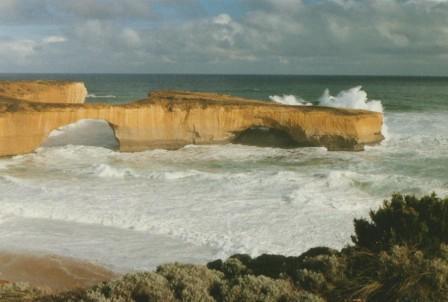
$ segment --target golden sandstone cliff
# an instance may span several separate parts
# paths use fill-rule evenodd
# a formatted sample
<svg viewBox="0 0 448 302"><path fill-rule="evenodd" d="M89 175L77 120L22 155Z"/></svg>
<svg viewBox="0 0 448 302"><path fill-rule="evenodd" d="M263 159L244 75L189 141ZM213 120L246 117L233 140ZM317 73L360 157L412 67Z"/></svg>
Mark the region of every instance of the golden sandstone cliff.
<svg viewBox="0 0 448 302"><path fill-rule="evenodd" d="M87 90L84 83L79 82L57 81L0 81L0 97L13 97L13 98L27 101L43 103L83 103L87 95Z"/></svg>
<svg viewBox="0 0 448 302"><path fill-rule="evenodd" d="M272 130L287 137L295 146L323 146L331 150L363 150L364 146L380 142L383 138L381 131L383 120L382 114L368 111L308 106L289 106L208 93L180 92L154 92L146 99L123 105L93 104L71 104L75 98L70 96L86 94L84 85L77 85L79 92L72 92L72 85L61 86L57 83L39 82L42 87L56 85L57 89L47 91L56 91L64 87L71 92L58 92L59 97L50 97L47 101L42 92L36 91L37 98L33 98L32 94L14 94L0 82L0 156L29 153L39 147L52 131L66 125L85 119L106 120L113 129L121 150L127 152L140 151L155 148L176 149L189 144L219 144L233 142L243 142L250 134L251 129ZM19 86L32 87L23 82L16 83L17 91L22 91Z"/></svg>

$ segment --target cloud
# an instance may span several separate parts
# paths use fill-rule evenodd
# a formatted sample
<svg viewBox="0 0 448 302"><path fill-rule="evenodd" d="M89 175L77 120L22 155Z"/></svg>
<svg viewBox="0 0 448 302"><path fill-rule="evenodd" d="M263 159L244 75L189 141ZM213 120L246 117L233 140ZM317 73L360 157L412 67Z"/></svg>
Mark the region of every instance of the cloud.
<svg viewBox="0 0 448 302"><path fill-rule="evenodd" d="M9 61L0 61L0 70L36 71L55 71L59 68L65 71L116 72L191 72L260 73L401 74L435 74L448 73L448 31L445 24L448 19L448 1L437 0L232 0L233 7L218 13L209 13L211 7L217 4L212 0L205 7L202 0L86 0L71 1L49 0L1 0L0 5L0 25L8 26L7 34L0 36L0 53L8 55ZM25 70L23 62L32 57L28 62Z"/></svg>
<svg viewBox="0 0 448 302"><path fill-rule="evenodd" d="M58 43L63 43L67 41L67 39L65 37L61 36L49 36L43 39L43 43L47 44Z"/></svg>
<svg viewBox="0 0 448 302"><path fill-rule="evenodd" d="M51 24L55 22L64 22L83 19L106 19L125 20L128 18L146 18L152 15L152 4L157 1L145 0L81 0L71 1L49 0L2 0L0 3L0 23L9 24L37 23L40 24Z"/></svg>
<svg viewBox="0 0 448 302"><path fill-rule="evenodd" d="M15 61L16 63L21 64L25 63L26 59L33 55L35 51L35 48L37 44L34 40L0 40L0 56L5 63L11 60Z"/></svg>
<svg viewBox="0 0 448 302"><path fill-rule="evenodd" d="M227 14L221 14L212 19L214 24L223 25L227 25L231 24L232 20L232 17Z"/></svg>
<svg viewBox="0 0 448 302"><path fill-rule="evenodd" d="M141 44L141 40L140 36L138 32L130 28L125 28L121 33L121 38L125 44L129 47L137 47Z"/></svg>

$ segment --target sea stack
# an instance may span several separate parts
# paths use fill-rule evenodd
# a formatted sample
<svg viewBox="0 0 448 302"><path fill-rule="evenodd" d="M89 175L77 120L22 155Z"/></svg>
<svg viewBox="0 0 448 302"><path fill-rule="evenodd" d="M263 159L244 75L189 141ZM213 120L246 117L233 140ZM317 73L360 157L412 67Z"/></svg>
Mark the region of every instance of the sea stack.
<svg viewBox="0 0 448 302"><path fill-rule="evenodd" d="M297 146L321 146L333 151L363 151L364 146L378 143L384 138L381 132L383 121L383 114L369 111L309 106L290 106L211 93L167 91L152 92L146 99L122 105L96 104L72 104L80 101L86 93L83 89L84 85L78 83L56 82L41 84L21 82L25 88L21 89L20 82L15 84L16 89L3 89L0 99L0 156L17 155L31 152L40 146L53 130L84 119L104 120L112 127L118 142L120 151L131 152L158 148L169 149L177 149L190 144L210 144L241 143L244 136L253 129L273 130L284 135ZM51 103L41 103L44 93L36 90L36 99L30 94L32 85L44 85L47 92L52 91L58 95L59 104ZM79 95L69 93L61 87L79 87ZM7 91L28 91L29 94L12 93L6 96ZM24 101L16 100L26 94Z"/></svg>
<svg viewBox="0 0 448 302"><path fill-rule="evenodd" d="M54 81L0 81L0 98L3 97L31 102L42 103L84 103L85 99L87 96L87 90L83 82Z"/></svg>

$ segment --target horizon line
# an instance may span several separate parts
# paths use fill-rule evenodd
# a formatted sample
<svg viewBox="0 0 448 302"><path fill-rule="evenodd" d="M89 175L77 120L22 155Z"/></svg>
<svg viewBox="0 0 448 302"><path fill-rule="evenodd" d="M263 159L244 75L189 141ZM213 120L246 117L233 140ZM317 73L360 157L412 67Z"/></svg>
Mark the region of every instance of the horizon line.
<svg viewBox="0 0 448 302"><path fill-rule="evenodd" d="M167 73L163 72L157 73L145 73L139 72L135 73L121 72L0 72L0 75L172 75L177 76L181 75L192 76L272 76L311 77L387 77L420 78L447 78L448 75L431 75L427 74L423 75L419 75L387 74L283 74L277 73L273 74L263 73Z"/></svg>

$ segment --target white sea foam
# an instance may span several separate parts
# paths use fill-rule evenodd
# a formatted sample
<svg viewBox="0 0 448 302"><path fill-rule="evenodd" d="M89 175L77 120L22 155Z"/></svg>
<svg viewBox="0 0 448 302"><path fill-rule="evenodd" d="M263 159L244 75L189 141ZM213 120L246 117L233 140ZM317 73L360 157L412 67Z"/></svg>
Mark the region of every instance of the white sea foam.
<svg viewBox="0 0 448 302"><path fill-rule="evenodd" d="M319 100L319 105L323 106L332 107L347 108L356 109L360 109L378 112L383 112L383 106L381 101L377 100L369 100L367 96L367 92L362 89L362 86L358 86L339 92L336 96L332 96L327 88Z"/></svg>
<svg viewBox="0 0 448 302"><path fill-rule="evenodd" d="M114 95L99 95L93 94L89 94L88 93L87 98L116 98L116 96Z"/></svg>
<svg viewBox="0 0 448 302"><path fill-rule="evenodd" d="M319 99L317 103L321 106L344 108L356 109L360 109L379 112L383 112L383 106L381 101L377 100L369 100L367 96L367 92L362 89L362 86L357 86L340 92L335 96L331 95L329 90L327 88ZM268 97L274 102L283 104L287 105L302 106L310 106L313 104L299 97L292 95L286 95L280 96L276 95Z"/></svg>
<svg viewBox="0 0 448 302"><path fill-rule="evenodd" d="M358 109L384 113L384 109L381 100L369 100L368 97L367 92L362 89L362 86L357 86L340 92L335 96L331 96L329 89L326 89L321 97L319 98L318 103L321 106L341 108ZM275 102L288 105L299 106L309 106L313 104L301 98L291 95L285 95L283 96L270 96L270 99ZM386 142L389 140L389 132L385 120L382 127L382 132Z"/></svg>
<svg viewBox="0 0 448 302"><path fill-rule="evenodd" d="M98 164L94 169L94 174L99 177L104 178L119 178L132 177L136 177L137 175L131 170L133 169L112 167L111 165L105 164Z"/></svg>
<svg viewBox="0 0 448 302"><path fill-rule="evenodd" d="M121 153L99 146L82 146L70 145L40 148L36 153L0 160L0 217L14 217L25 221L30 225L5 223L0 226L1 234L0 249L13 245L64 253L106 263L124 265L130 269L137 269L143 256L136 259L123 256L122 245L127 247L126 254L137 254L152 248L160 262L182 260L177 252L185 246L198 247L195 253L196 260L203 262L235 253L277 253L296 255L313 246L322 245L338 248L348 243L353 232L352 218L366 215L395 191L414 193L419 195L435 191L442 195L448 193L447 173L448 161L448 129L445 125L447 113L386 113L391 138L388 144L369 148L365 153L329 152L322 148L282 149L235 145L213 146L188 146L177 151L154 150L138 153ZM131 242L126 243L120 239L124 232L169 238L164 243L136 235ZM66 233L76 234L86 223L85 230L82 239L60 240L62 222ZM36 218L45 225L30 233L35 223ZM108 238L107 245L97 238ZM104 253L104 245L110 254ZM172 260L163 256L172 255ZM36 239L29 243L31 236Z"/></svg>
<svg viewBox="0 0 448 302"><path fill-rule="evenodd" d="M65 126L52 131L43 145L45 147L53 147L62 146L70 144L75 145L96 146L100 146L108 148L117 148L117 142L115 138L114 133L111 127L106 121L100 120L93 120L85 119Z"/></svg>
<svg viewBox="0 0 448 302"><path fill-rule="evenodd" d="M299 106L310 106L313 104L293 95L285 95L281 96L275 95L268 97L274 102L286 105Z"/></svg>

